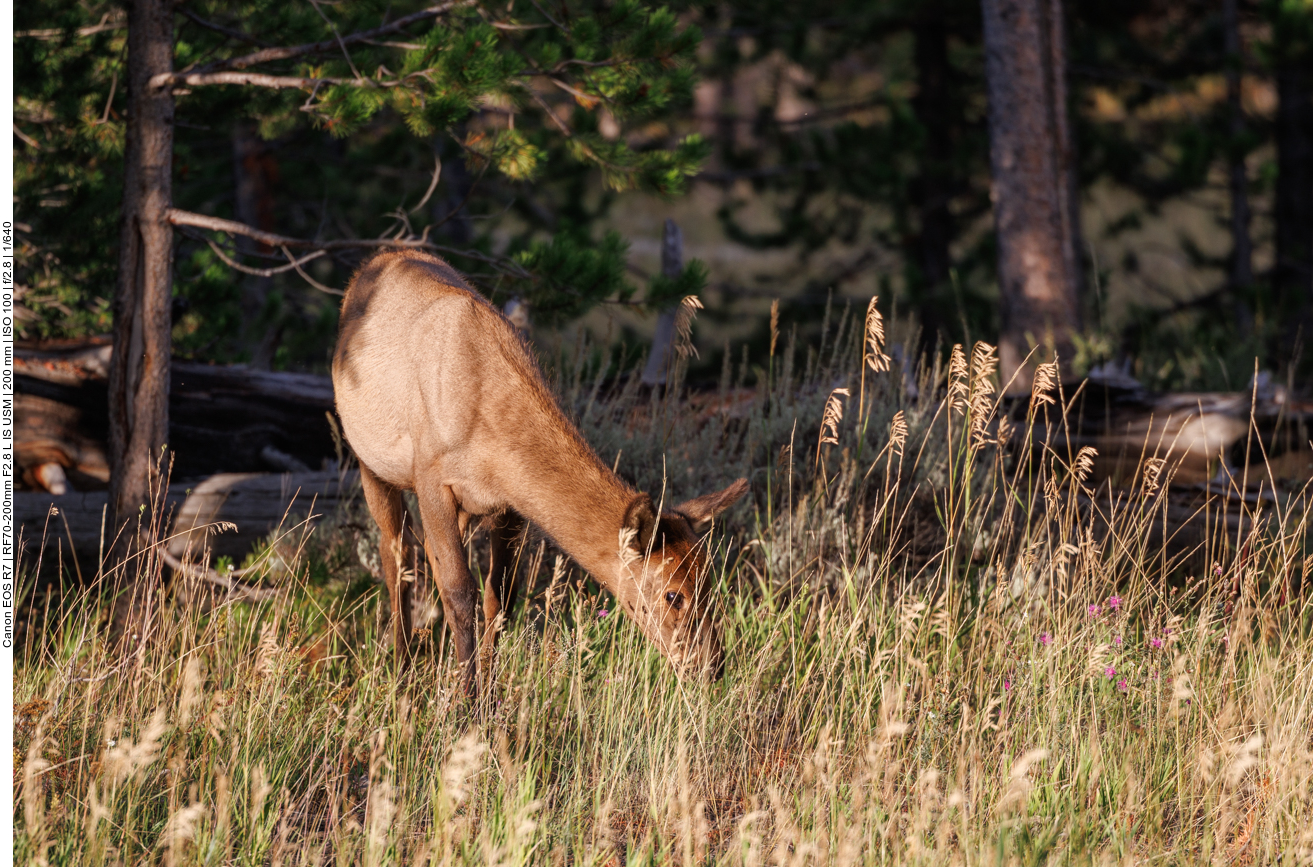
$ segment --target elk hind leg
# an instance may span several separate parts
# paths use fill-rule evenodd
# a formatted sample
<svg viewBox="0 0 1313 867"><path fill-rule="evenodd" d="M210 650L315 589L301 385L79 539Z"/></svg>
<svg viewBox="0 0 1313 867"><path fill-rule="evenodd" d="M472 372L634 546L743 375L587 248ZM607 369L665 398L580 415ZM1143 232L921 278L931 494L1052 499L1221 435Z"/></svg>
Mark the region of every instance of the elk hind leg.
<svg viewBox="0 0 1313 867"><path fill-rule="evenodd" d="M514 544L525 526L523 519L514 512L507 511L492 518L489 524L490 554L489 570L483 593L484 621L483 657L489 663L500 632L509 616L520 588L517 574Z"/></svg>
<svg viewBox="0 0 1313 867"><path fill-rule="evenodd" d="M477 587L468 566L461 528L461 513L455 496L449 486L431 485L417 488L426 549L430 564L442 601L445 621L453 635L463 688L472 699L477 693L477 662L475 654L475 630Z"/></svg>
<svg viewBox="0 0 1313 867"><path fill-rule="evenodd" d="M406 567L412 562L406 536L406 510L401 490L381 479L361 462L360 469L361 481L367 505L380 530L380 559L389 595L394 656L403 667L409 664L412 629L411 597L413 586L413 576L406 576Z"/></svg>

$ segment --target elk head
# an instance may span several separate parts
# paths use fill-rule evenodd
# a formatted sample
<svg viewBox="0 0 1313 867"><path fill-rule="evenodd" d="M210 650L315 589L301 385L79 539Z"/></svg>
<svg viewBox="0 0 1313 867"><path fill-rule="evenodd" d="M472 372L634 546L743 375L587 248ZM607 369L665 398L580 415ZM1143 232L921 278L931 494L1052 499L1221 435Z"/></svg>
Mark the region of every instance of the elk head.
<svg viewBox="0 0 1313 867"><path fill-rule="evenodd" d="M674 509L658 513L648 494L638 493L625 512L621 533L621 572L629 577L612 588L622 605L644 633L668 657L682 677L689 674L717 679L721 674L724 657L707 568L703 538L714 518L742 497L748 489L747 479L740 479L725 489L684 503Z"/></svg>

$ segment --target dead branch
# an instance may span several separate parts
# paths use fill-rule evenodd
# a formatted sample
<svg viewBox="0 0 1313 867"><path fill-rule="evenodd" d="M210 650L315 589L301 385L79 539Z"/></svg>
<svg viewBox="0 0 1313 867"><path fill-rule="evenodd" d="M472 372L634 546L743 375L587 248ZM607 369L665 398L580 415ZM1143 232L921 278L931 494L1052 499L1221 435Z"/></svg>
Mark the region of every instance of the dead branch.
<svg viewBox="0 0 1313 867"><path fill-rule="evenodd" d="M277 89L310 89L325 84L358 84L357 80L349 78L313 78L293 76L278 76L258 73L236 72L217 72L213 73L193 73L161 75L152 80L151 84L156 87L173 86L240 85L251 85Z"/></svg>
<svg viewBox="0 0 1313 867"><path fill-rule="evenodd" d="M162 547L157 550L161 559L177 573L200 580L209 582L225 588L230 592L253 601L261 601L275 597L279 591L275 588L260 588L241 583L210 568L186 564ZM246 569L231 574L244 574L252 570Z"/></svg>
<svg viewBox="0 0 1313 867"><path fill-rule="evenodd" d="M288 237L265 231L234 221L170 208L166 216L172 225L193 227L248 237L273 248L308 249L328 251L359 249L421 249L477 260L507 274L524 280L531 276L526 270L504 259L488 256L471 249L459 249L436 244L421 237L366 239L344 239L329 241L317 241Z"/></svg>
<svg viewBox="0 0 1313 867"><path fill-rule="evenodd" d="M185 8L180 6L177 12L202 27L221 34L235 40L252 44L265 48L270 47L270 44L242 31L227 27L205 19Z"/></svg>

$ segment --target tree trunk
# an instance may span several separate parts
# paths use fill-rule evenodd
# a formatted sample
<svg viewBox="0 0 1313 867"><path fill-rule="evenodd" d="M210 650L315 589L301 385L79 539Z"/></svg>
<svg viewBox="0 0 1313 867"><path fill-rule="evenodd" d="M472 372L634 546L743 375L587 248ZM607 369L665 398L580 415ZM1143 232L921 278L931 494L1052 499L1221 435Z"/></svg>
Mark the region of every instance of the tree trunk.
<svg viewBox="0 0 1313 867"><path fill-rule="evenodd" d="M642 383L650 387L665 384L668 378L670 354L674 336L676 314L679 302L660 313L653 339L653 345L642 376ZM663 276L672 280L677 279L682 271L682 234L674 220L666 219L664 226L661 262Z"/></svg>
<svg viewBox="0 0 1313 867"><path fill-rule="evenodd" d="M1276 140L1278 156L1278 180L1275 193L1276 259L1274 282L1280 294L1293 302L1288 309L1295 311L1286 340L1286 350L1292 350L1297 340L1307 347L1313 342L1313 47L1297 38L1296 30L1313 31L1313 23L1297 20L1301 14L1313 16L1313 12L1285 10L1294 21L1278 21L1276 28L1277 57L1276 78L1279 99L1276 120Z"/></svg>
<svg viewBox="0 0 1313 867"><path fill-rule="evenodd" d="M948 34L942 4L927 4L913 22L918 91L911 105L926 136L921 172L913 187L920 225L916 254L923 282L916 299L923 354L933 353L946 324L944 313L950 308L948 287L951 277L950 241L953 229L948 203L952 196L951 68L948 57Z"/></svg>
<svg viewBox="0 0 1313 867"><path fill-rule="evenodd" d="M1238 21L1238 0L1223 0L1224 51L1226 59L1227 100L1229 117L1228 172L1231 205L1230 224L1233 240L1230 274L1231 291L1234 295L1237 325L1242 335L1248 336L1252 329L1252 321L1246 297L1246 291L1252 282L1252 242L1250 236L1250 208L1248 198L1248 182L1245 161L1245 123L1241 98L1242 51Z"/></svg>
<svg viewBox="0 0 1313 867"><path fill-rule="evenodd" d="M235 184L235 212L237 221L271 233L274 229L272 185L277 176L277 165L266 143L258 136L253 124L240 122L234 127L233 138ZM242 348L251 354L251 368L266 370L270 369L280 336L280 327L266 315L266 306L273 281L271 277L248 275L243 280L240 308L242 313ZM245 253L259 252L268 253L272 248L245 237L237 237L236 243L239 250Z"/></svg>
<svg viewBox="0 0 1313 867"><path fill-rule="evenodd" d="M1034 363L1057 355L1066 374L1075 352L1072 335L1080 330L1081 270L1078 191L1075 176L1075 150L1066 110L1064 27L1060 0L982 0L994 209L997 239L1001 321L1000 354L1003 381L1012 379L1011 392L1028 391ZM1029 365L1022 365L1034 345L1040 347Z"/></svg>
<svg viewBox="0 0 1313 867"><path fill-rule="evenodd" d="M172 229L165 216L170 205L174 104L171 88L151 88L151 77L173 71L173 11L169 0L131 0L128 13L128 114L118 279L114 302L114 346L109 375L110 455L110 503L117 526L134 517L149 501L152 488L158 486L158 470L166 440L171 326Z"/></svg>
<svg viewBox="0 0 1313 867"><path fill-rule="evenodd" d="M435 234L454 246L461 247L469 246L473 241L475 233L471 215L466 207L475 181L469 171L459 142L453 141L445 148L446 154L441 156L442 173L441 180L445 187L445 194L435 196L432 205L432 214L435 225ZM462 125L455 130L455 136L463 136L466 128Z"/></svg>

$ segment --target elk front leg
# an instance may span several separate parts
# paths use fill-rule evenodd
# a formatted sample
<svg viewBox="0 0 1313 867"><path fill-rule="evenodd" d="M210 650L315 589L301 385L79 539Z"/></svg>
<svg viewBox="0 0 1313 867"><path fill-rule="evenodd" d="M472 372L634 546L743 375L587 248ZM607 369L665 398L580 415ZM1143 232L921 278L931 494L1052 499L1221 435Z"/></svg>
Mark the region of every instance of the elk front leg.
<svg viewBox="0 0 1313 867"><path fill-rule="evenodd" d="M459 504L450 487L434 485L416 488L429 561L441 596L446 623L453 635L463 686L467 695L473 698L477 693L477 663L475 653L475 627L477 587L469 570L462 536Z"/></svg>
<svg viewBox="0 0 1313 867"><path fill-rule="evenodd" d="M394 657L403 669L409 664L412 627L411 598L413 580L405 580L404 570L411 560L405 536L405 507L401 491L378 477L362 463L360 469L362 486L368 508L380 529L380 559L390 600Z"/></svg>
<svg viewBox="0 0 1313 867"><path fill-rule="evenodd" d="M490 564L483 594L484 620L484 634L481 656L489 671L498 637L513 606L519 589L517 575L514 545L524 526L524 521L518 514L508 511L492 518L489 524Z"/></svg>

